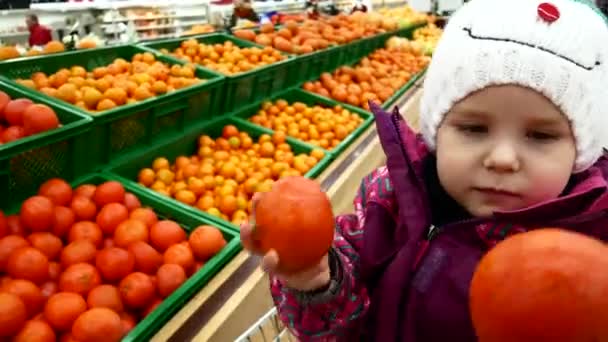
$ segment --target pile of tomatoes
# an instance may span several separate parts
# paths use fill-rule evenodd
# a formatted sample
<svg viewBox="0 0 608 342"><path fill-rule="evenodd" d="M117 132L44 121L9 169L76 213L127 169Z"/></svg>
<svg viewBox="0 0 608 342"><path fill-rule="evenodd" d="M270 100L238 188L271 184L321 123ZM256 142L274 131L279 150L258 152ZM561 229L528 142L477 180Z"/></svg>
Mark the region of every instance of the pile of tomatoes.
<svg viewBox="0 0 608 342"><path fill-rule="evenodd" d="M118 341L202 266L210 258L227 244L220 230L211 226L200 226L193 230L189 237L181 226L173 221L160 219L152 209L143 207L136 196L126 191L121 182L109 181L99 185L85 184L74 189L62 179L51 179L42 185L38 194L24 201L18 215L6 216L0 211L0 341L10 337L15 341L54 341L59 338L63 341Z"/></svg>

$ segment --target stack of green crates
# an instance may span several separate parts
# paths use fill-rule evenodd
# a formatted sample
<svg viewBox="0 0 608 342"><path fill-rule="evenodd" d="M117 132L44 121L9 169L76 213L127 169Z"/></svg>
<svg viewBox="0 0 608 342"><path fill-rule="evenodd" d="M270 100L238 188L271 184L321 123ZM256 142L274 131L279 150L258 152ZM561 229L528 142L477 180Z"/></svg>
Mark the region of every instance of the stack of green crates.
<svg viewBox="0 0 608 342"><path fill-rule="evenodd" d="M197 68L196 77L207 80L199 84L181 89L136 103L117 107L100 113L90 113L80 108L58 99L48 97L49 102L71 111L93 117L93 127L86 140L87 149L86 160L80 161L98 169L121 154L151 143L163 136L172 136L178 134L187 127L207 121L220 114L220 106L223 99L223 75ZM118 58L129 60L136 54L148 51L132 44L114 47L77 51L54 55L35 57L0 63L0 79L11 84L30 96L47 97L36 91L15 83L16 78L29 78L34 72L43 72L48 75L54 73L63 68L69 68L76 65L81 66L90 71L97 67L108 65ZM157 54L155 59L168 64L185 64L179 61Z"/></svg>
<svg viewBox="0 0 608 342"><path fill-rule="evenodd" d="M252 103L268 97L275 93L295 84L297 80L292 77L290 72L295 60L293 57L286 55L286 59L272 64L233 75L225 75L225 86L223 104L221 107L221 112L226 114ZM143 47L157 53L164 49L170 52L181 46L182 42L188 39L195 39L200 43L209 45L222 44L228 40L240 48L262 47L251 42L239 39L230 35L218 33L218 34L205 35L193 37L173 39L142 44ZM202 69L207 70L202 65Z"/></svg>
<svg viewBox="0 0 608 342"><path fill-rule="evenodd" d="M91 169L83 159L88 155L84 143L91 127L92 119L86 115L80 114L73 110L59 106L45 97L31 92L26 92L19 88L0 81L0 89L13 99L28 98L34 102L47 105L53 109L57 115L61 124L59 128L0 145L0 208L6 208L10 201L20 201L36 191L41 184L48 179L59 176L73 178L83 175Z"/></svg>

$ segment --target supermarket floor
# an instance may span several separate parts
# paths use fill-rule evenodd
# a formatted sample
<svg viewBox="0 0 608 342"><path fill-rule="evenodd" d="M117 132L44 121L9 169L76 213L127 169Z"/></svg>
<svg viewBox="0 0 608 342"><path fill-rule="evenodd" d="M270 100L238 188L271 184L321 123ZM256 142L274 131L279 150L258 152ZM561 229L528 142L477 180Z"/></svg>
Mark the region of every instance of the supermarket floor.
<svg viewBox="0 0 608 342"><path fill-rule="evenodd" d="M267 279L258 267L259 260L243 250L200 292L193 297L159 332L151 341L204 341L216 342L233 341L247 331L250 341L271 341L274 336L272 324L261 329L249 329L272 308ZM336 214L352 212L352 201L361 179L372 170L386 161L373 125L318 178L330 198ZM417 128L417 116L420 97L421 79L398 102L402 114L413 128Z"/></svg>

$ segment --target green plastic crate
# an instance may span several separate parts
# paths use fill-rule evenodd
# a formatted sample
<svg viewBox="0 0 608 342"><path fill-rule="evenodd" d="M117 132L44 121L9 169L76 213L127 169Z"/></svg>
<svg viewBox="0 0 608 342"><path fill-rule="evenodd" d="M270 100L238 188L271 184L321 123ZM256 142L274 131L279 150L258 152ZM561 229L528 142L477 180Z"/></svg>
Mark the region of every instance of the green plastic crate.
<svg viewBox="0 0 608 342"><path fill-rule="evenodd" d="M82 114L91 115L93 119L93 129L88 140L88 153L85 162L98 168L109 161L131 149L146 145L161 136L178 134L191 125L208 120L218 115L222 97L224 78L219 74L204 70L198 69L195 74L200 78L207 79L206 82L178 90L174 92L92 115L88 112L58 99L47 97L51 102ZM92 50L83 50L55 55L33 57L26 60L10 61L0 64L0 78L14 85L28 94L36 94L46 97L38 92L17 84L13 80L19 78L27 78L35 72L53 73L62 68L69 68L74 65L79 65L88 70L111 63L116 58L131 59L134 54L148 51L133 44ZM182 62L157 54L156 59L169 64L184 64Z"/></svg>
<svg viewBox="0 0 608 342"><path fill-rule="evenodd" d="M349 55L346 47L348 44L340 46L331 46L325 49L320 50L307 54L296 56L296 61L292 72L293 78L296 79L298 84L318 78L322 73L331 70L333 70L343 65Z"/></svg>
<svg viewBox="0 0 608 342"><path fill-rule="evenodd" d="M309 106L319 105L323 107L331 108L337 105L341 106L364 119L362 123L338 145L334 149L327 151L334 158L340 154L370 126L374 119L371 114L359 108L346 104L338 103L337 101L313 94L297 88L280 93L266 100L273 101L283 99L287 101L291 104L295 102L301 102ZM260 104L256 104L239 111L233 115L239 119L253 125L248 119L255 114L260 109ZM291 142L297 142L308 145L312 148L320 148L300 140L296 138L288 136L287 140ZM256 127L265 128L260 126L256 125Z"/></svg>
<svg viewBox="0 0 608 342"><path fill-rule="evenodd" d="M115 180L121 182L127 191L136 194L143 206L152 208L160 218L174 220L189 234L192 230L201 225L211 225L220 229L227 243L221 251L206 262L202 268L191 276L176 290L168 297L152 312L135 326L133 330L121 340L125 342L148 341L158 332L171 317L178 311L218 273L241 249L239 233L232 228L216 220L209 220L186 213L166 201L141 191L138 186L126 182L119 177L106 173L86 175L71 183L74 187L84 184L91 184L98 185L106 181ZM11 206L7 213L18 213L22 201L13 201ZM28 194L33 196L35 192Z"/></svg>
<svg viewBox="0 0 608 342"><path fill-rule="evenodd" d="M249 71L233 75L225 75L225 94L221 108L223 113L228 113L270 96L275 93L296 84L297 80L290 76L290 71L295 59L289 55L283 54L289 58L269 65L253 69ZM184 41L188 39L195 39L201 43L206 44L222 44L227 41L231 41L237 46L245 48L248 47L263 47L254 43L236 38L236 37L226 34L220 33L195 37L174 39L151 43L147 43L143 44L144 47L160 53L160 49L166 49L172 51L178 47ZM207 70L202 65L200 68Z"/></svg>
<svg viewBox="0 0 608 342"><path fill-rule="evenodd" d="M10 201L17 201L25 199L28 195L37 190L40 185L49 178L60 176L70 179L84 174L89 171L87 164L80 161L86 154L83 144L83 139L91 127L91 118L56 105L42 96L23 92L18 88L0 81L0 90L8 94L12 99L23 98L30 98L33 102L47 105L54 109L62 125L57 129L27 137L10 143L0 145L0 195L0 208L6 207Z"/></svg>
<svg viewBox="0 0 608 342"><path fill-rule="evenodd" d="M228 117L217 119L200 129L193 129L172 140L161 141L145 150L125 156L108 164L107 171L135 184L140 169L151 167L153 160L159 157L165 157L172 162L179 156L188 156L196 154L198 146L198 139L203 133L213 137L220 136L223 127L228 124L233 124L241 131L248 132L254 140L264 133L272 135L272 131L234 118ZM160 198L171 203L184 211L212 220L220 220L220 219L207 213L167 197L143 186L137 184L141 192ZM322 160L305 175L308 178L316 178L331 162L331 156L327 153ZM297 141L288 141L295 154L308 153L314 148ZM240 229L231 223L222 220L221 221L237 230Z"/></svg>

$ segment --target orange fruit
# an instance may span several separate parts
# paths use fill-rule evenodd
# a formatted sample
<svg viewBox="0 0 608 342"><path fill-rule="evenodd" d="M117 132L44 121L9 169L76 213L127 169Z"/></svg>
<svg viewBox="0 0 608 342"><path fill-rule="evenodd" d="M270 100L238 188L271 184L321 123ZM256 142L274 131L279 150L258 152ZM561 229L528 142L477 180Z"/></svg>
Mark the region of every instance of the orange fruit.
<svg viewBox="0 0 608 342"><path fill-rule="evenodd" d="M261 252L265 253L271 249L277 250L280 260L279 270L288 273L297 272L311 267L317 264L329 250L333 241L334 227L334 217L329 199L322 191L318 183L303 177L287 177L275 182L270 191L262 194L256 206L256 228L253 233L253 238L260 247ZM277 217L277 211L285 214ZM309 215L314 208L315 215Z"/></svg>
<svg viewBox="0 0 608 342"><path fill-rule="evenodd" d="M509 341L602 341L608 339L608 327L602 319L608 315L608 274L596 271L608 268L608 250L603 242L576 232L549 228L514 235L501 242L487 253L478 264L470 286L470 307L472 320L480 342Z"/></svg>

